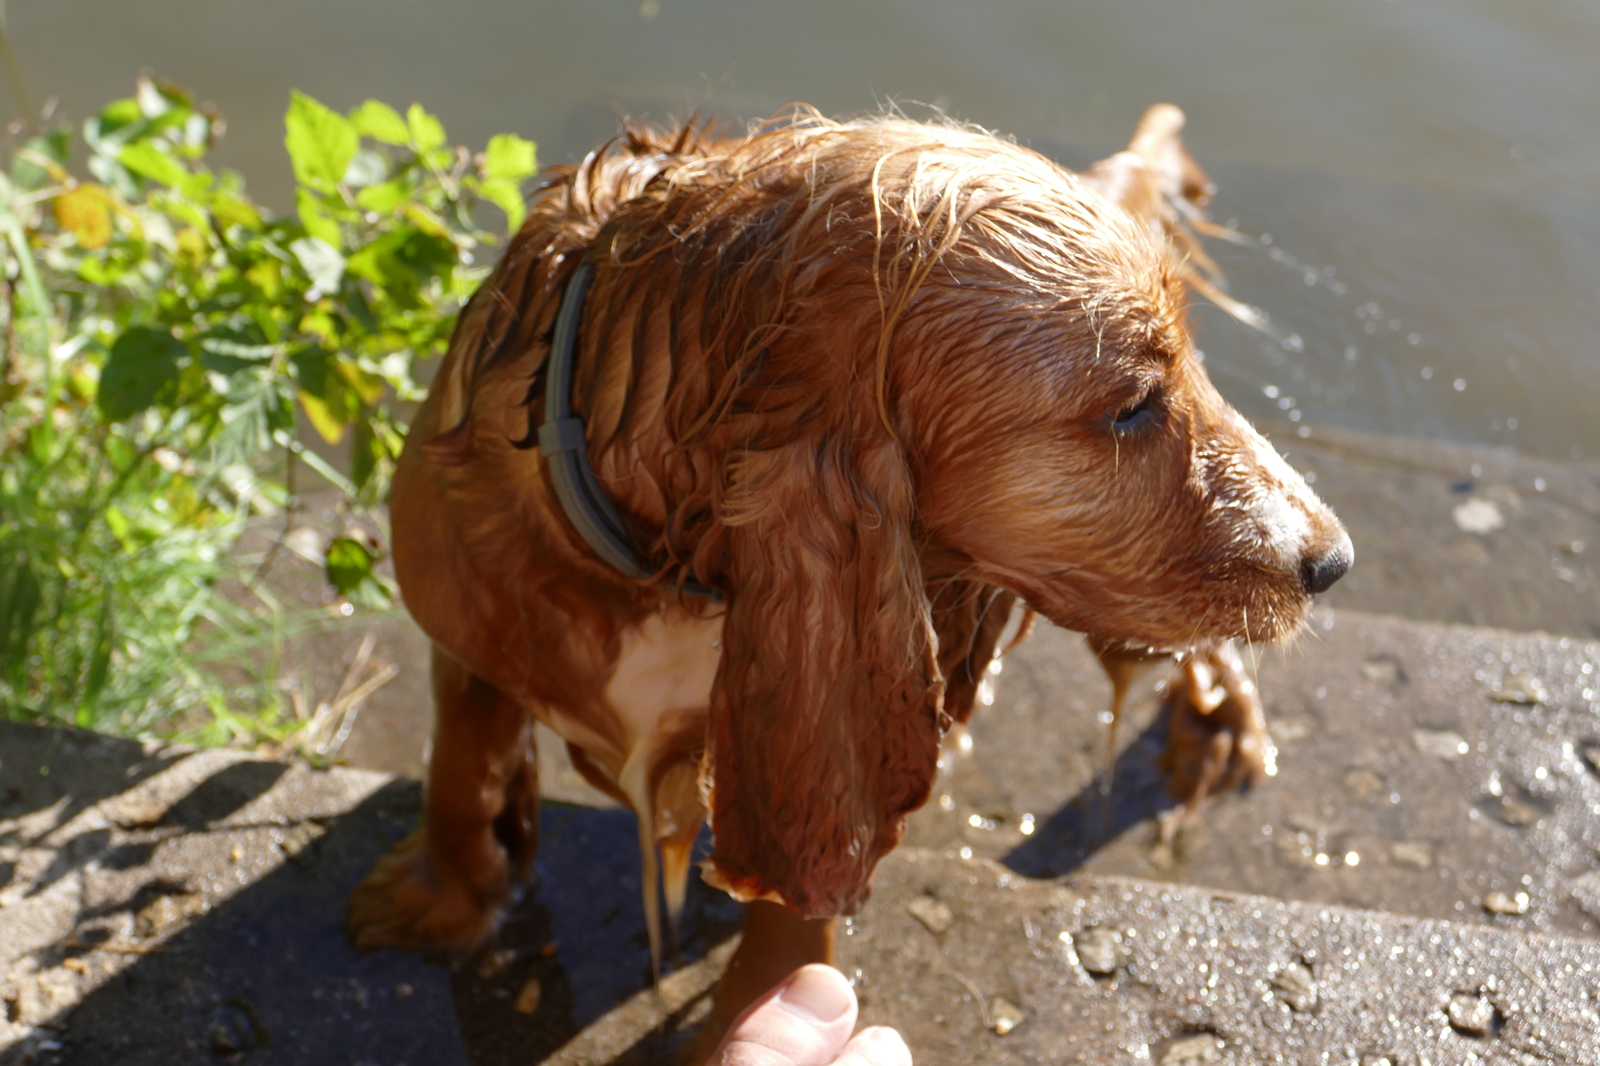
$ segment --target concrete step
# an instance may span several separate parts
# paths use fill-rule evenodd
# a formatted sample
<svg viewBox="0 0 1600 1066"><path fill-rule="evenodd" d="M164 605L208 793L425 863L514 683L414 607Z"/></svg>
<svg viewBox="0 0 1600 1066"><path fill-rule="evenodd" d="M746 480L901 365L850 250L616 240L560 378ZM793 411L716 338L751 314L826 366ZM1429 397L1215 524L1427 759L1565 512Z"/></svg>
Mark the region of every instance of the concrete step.
<svg viewBox="0 0 1600 1066"><path fill-rule="evenodd" d="M1279 745L1279 774L1252 791L1223 798L1209 808L1201 825L1169 846L1158 841L1154 818L1174 805L1156 763L1166 742L1155 669L1130 705L1113 764L1106 757L1109 686L1079 637L1045 627L1003 661L993 706L979 709L969 743L952 746L935 800L912 819L906 843L939 852L992 858L1027 876L1049 877L1078 872L1136 876L1230 890L1549 932L1593 934L1600 925L1600 643L1324 609L1294 647L1261 653L1258 678L1269 725ZM1489 913L1486 904L1513 910L1526 893L1525 913Z"/></svg>
<svg viewBox="0 0 1600 1066"><path fill-rule="evenodd" d="M1269 435L1346 524L1356 548L1356 567L1324 597L1328 604L1417 619L1551 632L1593 639L1600 637L1600 462L1590 460L1559 462L1503 450L1320 428L1304 438L1282 426Z"/></svg>
<svg viewBox="0 0 1600 1066"><path fill-rule="evenodd" d="M1282 746L1279 777L1210 808L1202 832L1157 847L1150 817L1169 804L1153 765L1162 740L1153 691L1134 706L1109 797L1099 787L1106 685L1076 637L1047 630L1006 660L995 701L973 724L971 752L953 749L935 802L913 819L906 847L884 864L876 896L844 941L844 961L863 978L868 1017L906 1026L922 1062L1378 1062L1592 1062L1598 942L1600 791L1594 643L1331 611L1297 651L1264 656L1259 675ZM355 955L341 934L343 899L374 857L414 824L421 796L416 784L354 769L320 772L231 752L192 752L8 724L0 743L0 1063L275 1062L656 1062L670 1055L700 1016L738 918L725 896L694 886L679 967L660 998L650 988L633 825L627 812L551 801L541 819L540 883L513 908L492 951L450 971L401 954ZM1060 938L1094 928L1119 933L1128 952L1116 975L1090 976ZM1317 987L1318 1006L1294 1011L1281 994L1270 983L1297 960ZM1529 894L1525 914L1491 914L1482 905L1492 891ZM1015 1009L1016 1030L1001 1038L992 1025ZM1442 1013L1458 995L1457 1027Z"/></svg>
<svg viewBox="0 0 1600 1066"><path fill-rule="evenodd" d="M1118 878L1080 877L1044 883L1023 879L997 864L903 848L880 865L878 895L843 940L842 963L856 971L867 1022L894 1025L908 1035L919 1066L1025 1063L1122 1064L1340 1064L1421 1066L1600 1062L1600 949L1592 941L1540 936L1457 923Z"/></svg>
<svg viewBox="0 0 1600 1066"><path fill-rule="evenodd" d="M1153 820L1172 805L1155 765L1164 740L1154 676L1130 706L1115 753L1106 752L1107 683L1076 637L1046 628L1008 659L964 746L950 750L934 802L912 819L905 847L884 863L876 896L843 943L846 964L860 971L868 1018L904 1025L922 1062L1193 1062L1592 1063L1600 939L1600 602L1590 561L1600 546L1600 486L1594 466L1321 431L1282 439L1353 529L1360 561L1293 648L1259 655L1259 678L1282 772L1252 792L1220 798L1198 828L1162 845ZM194 752L0 723L0 1065L124 1062L655 1062L667 1059L702 1014L739 917L724 896L693 886L678 970L651 990L632 818L589 790L544 733L539 884L513 907L492 950L450 970L399 954L357 956L342 937L343 899L373 859L416 822L421 796L415 781L344 768L324 773L235 752ZM339 689L369 630L371 655L401 672L362 708L343 754L358 765L416 776L430 726L421 636L394 617L299 642L285 660L309 707ZM285 587L309 605L323 596L316 567L284 556ZM1114 974L1090 974L1081 964L1097 945L1117 960Z"/></svg>

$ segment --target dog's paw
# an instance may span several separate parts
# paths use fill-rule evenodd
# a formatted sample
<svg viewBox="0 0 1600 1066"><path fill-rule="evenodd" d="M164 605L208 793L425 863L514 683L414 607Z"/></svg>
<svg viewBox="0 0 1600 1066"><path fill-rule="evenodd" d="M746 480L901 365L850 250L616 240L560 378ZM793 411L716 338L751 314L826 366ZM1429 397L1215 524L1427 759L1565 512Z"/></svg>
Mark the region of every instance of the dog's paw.
<svg viewBox="0 0 1600 1066"><path fill-rule="evenodd" d="M1181 800L1187 816L1197 811L1206 798L1246 785L1255 785L1276 772L1276 749L1269 737L1256 687L1247 675L1236 648L1229 641L1213 649L1194 653L1183 664L1181 674L1170 686L1168 746L1161 759L1160 768L1169 775L1172 794Z"/></svg>
<svg viewBox="0 0 1600 1066"><path fill-rule="evenodd" d="M484 894L461 882L444 879L433 868L423 830L408 835L377 861L349 898L345 926L359 950L404 949L440 949L465 952L483 941L492 930L496 914L495 904L504 892Z"/></svg>

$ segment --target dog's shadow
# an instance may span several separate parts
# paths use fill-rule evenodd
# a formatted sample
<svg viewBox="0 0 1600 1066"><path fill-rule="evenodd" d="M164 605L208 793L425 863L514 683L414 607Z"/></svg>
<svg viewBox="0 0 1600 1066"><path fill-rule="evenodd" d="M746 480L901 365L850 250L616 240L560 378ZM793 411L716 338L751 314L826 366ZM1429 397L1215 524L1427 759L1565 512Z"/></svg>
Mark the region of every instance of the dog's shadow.
<svg viewBox="0 0 1600 1066"><path fill-rule="evenodd" d="M620 1064L670 1062L691 1035L690 1024L709 1004L709 988L680 1011L639 1033L637 1021L610 1017L621 1004L652 994L654 984L641 893L637 825L632 812L549 802L542 805L536 875L509 910L491 947L453 972L452 985L458 1021L475 1066L542 1061L581 1034L593 1041L596 1027L616 1029L599 1037L612 1050L605 1061ZM665 974L687 967L741 930L743 906L692 876L677 943L666 945ZM694 857L702 860L710 849L710 832L703 832ZM619 1040L626 1050L614 1056Z"/></svg>
<svg viewBox="0 0 1600 1066"><path fill-rule="evenodd" d="M1155 819L1177 804L1168 791L1168 779L1158 766L1168 738L1168 712L1164 707L1148 727L1120 752L1109 775L1102 772L1052 815L1023 843L1004 856L1001 861L1015 872L1034 878L1053 878L1069 874L1083 867L1095 853L1131 829Z"/></svg>
<svg viewBox="0 0 1600 1066"><path fill-rule="evenodd" d="M631 812L550 803L543 806L536 874L487 949L452 966L430 965L419 952L356 953L343 929L346 899L376 858L418 824L423 799L417 782L394 780L337 814L339 789L259 760L232 762L199 781L157 821L126 827L114 822L61 841L58 827L96 802L109 801L107 820L118 816L117 796L189 756L149 755L135 742L0 723L0 838L29 854L53 849L56 858L35 871L20 859L0 862L0 888L9 894L0 916L0 985L14 965L30 986L0 1000L0 1066L88 1066L218 1062L262 1066L321 1063L500 1066L543 1061L573 1043L604 1039L607 1063L667 1062L689 1036L694 1013L706 1007L709 979L661 1025L647 1008L617 1019L618 1004L656 1006L641 897L637 829ZM694 880L670 971L687 967L739 931L741 907ZM239 822L231 815L280 787L308 790L304 808L288 805L289 818ZM138 923L180 923L169 937L149 939ZM268 862L261 877L236 880L259 856ZM80 997L57 994L95 979ZM344 787L370 787L354 777Z"/></svg>

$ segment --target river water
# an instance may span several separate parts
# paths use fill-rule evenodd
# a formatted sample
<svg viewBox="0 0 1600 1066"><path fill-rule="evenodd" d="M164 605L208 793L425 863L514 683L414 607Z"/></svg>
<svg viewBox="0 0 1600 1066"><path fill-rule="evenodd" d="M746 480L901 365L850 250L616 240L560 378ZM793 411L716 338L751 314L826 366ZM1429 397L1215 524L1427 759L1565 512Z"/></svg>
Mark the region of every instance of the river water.
<svg viewBox="0 0 1600 1066"><path fill-rule="evenodd" d="M1047 0L819 0L812 2L677 0L274 0L9 0L7 25L32 97L59 97L59 112L76 120L129 89L141 68L183 83L223 108L231 126L218 160L245 172L259 200L285 208L290 172L281 145L281 116L293 87L345 109L371 96L402 105L416 99L443 117L453 139L480 146L492 132L513 131L538 141L544 162L571 160L616 129L618 114L665 118L699 108L738 123L802 100L838 116L918 101L1012 136L1075 168L1120 147L1147 104L1169 99L1189 112L1188 146L1221 188L1213 213L1254 238L1250 246L1218 249L1237 295L1269 312L1279 337L1260 335L1205 307L1197 311L1199 339L1222 391L1255 419L1501 446L1555 458L1600 456L1600 4L1590 0L1210 0L1206 4L1126 0L1089 4ZM0 93L5 115L18 111L9 86Z"/></svg>

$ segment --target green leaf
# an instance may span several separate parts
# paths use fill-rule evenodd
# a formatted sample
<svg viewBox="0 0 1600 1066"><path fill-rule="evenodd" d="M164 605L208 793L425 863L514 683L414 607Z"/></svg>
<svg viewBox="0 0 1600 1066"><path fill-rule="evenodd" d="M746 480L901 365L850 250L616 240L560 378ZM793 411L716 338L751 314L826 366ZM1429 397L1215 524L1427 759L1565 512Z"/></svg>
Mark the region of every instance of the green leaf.
<svg viewBox="0 0 1600 1066"><path fill-rule="evenodd" d="M27 649L35 633L35 617L42 601L42 591L24 552L0 557L0 678L9 675L13 690L22 688L28 662Z"/></svg>
<svg viewBox="0 0 1600 1066"><path fill-rule="evenodd" d="M299 261L313 284L306 294L308 300L315 301L328 294L337 291L345 270L345 260L336 247L320 237L313 236L292 242L289 248Z"/></svg>
<svg viewBox="0 0 1600 1066"><path fill-rule="evenodd" d="M131 97L110 103L99 114L85 121L83 128L84 139L93 151L114 155L136 130L144 124L143 114L137 101Z"/></svg>
<svg viewBox="0 0 1600 1066"><path fill-rule="evenodd" d="M484 171L488 178L516 182L531 176L537 169L535 143L511 134L500 134L490 138L485 155Z"/></svg>
<svg viewBox="0 0 1600 1066"><path fill-rule="evenodd" d="M13 161L13 174L18 185L27 190L39 189L60 177L60 169L53 175L50 169L29 156L36 155L52 161L63 169L69 161L70 151L70 129L62 124L46 135L30 137L23 145L23 151L16 154Z"/></svg>
<svg viewBox="0 0 1600 1066"><path fill-rule="evenodd" d="M306 231L310 236L321 240L336 250L341 245L342 235L338 223L327 215L318 196L309 188L299 188L296 194L296 202L297 212Z"/></svg>
<svg viewBox="0 0 1600 1066"><path fill-rule="evenodd" d="M410 192L408 183L402 178L392 180L362 188L356 197L357 204L364 210L387 216L408 199Z"/></svg>
<svg viewBox="0 0 1600 1066"><path fill-rule="evenodd" d="M171 187L181 188L189 177L189 173L184 167L151 141L141 141L121 149L117 159L130 170L142 176L162 183Z"/></svg>
<svg viewBox="0 0 1600 1066"><path fill-rule="evenodd" d="M326 443L337 445L343 440L347 427L347 423L333 406L307 392L297 394L308 420Z"/></svg>
<svg viewBox="0 0 1600 1066"><path fill-rule="evenodd" d="M355 537L338 537L329 543L326 555L325 570L330 583L341 595L354 596L368 583L379 584L379 579L373 568L380 555Z"/></svg>
<svg viewBox="0 0 1600 1066"><path fill-rule="evenodd" d="M83 692L83 706L80 711L79 725L85 727L92 725L94 705L105 687L111 663L111 655L116 638L115 608L111 585L106 584L96 627L96 633Z"/></svg>
<svg viewBox="0 0 1600 1066"><path fill-rule="evenodd" d="M333 370L334 355L319 346L311 345L292 353L290 360L295 372L295 379L300 389L324 401L332 400L342 389L343 381Z"/></svg>
<svg viewBox="0 0 1600 1066"><path fill-rule="evenodd" d="M135 98L143 115L148 118L157 118L165 115L177 107L186 110L192 108L192 99L187 91L178 85L141 75L137 80Z"/></svg>
<svg viewBox="0 0 1600 1066"><path fill-rule="evenodd" d="M381 142L397 146L406 146L412 137L405 120L390 105L374 100L368 100L350 113L350 121L359 134L370 137Z"/></svg>
<svg viewBox="0 0 1600 1066"><path fill-rule="evenodd" d="M294 92L286 117L285 146L289 153L297 179L303 184L326 190L340 183L358 147L359 138L351 122L319 102L299 92Z"/></svg>
<svg viewBox="0 0 1600 1066"><path fill-rule="evenodd" d="M442 146L446 141L445 131L440 121L422 108L420 104L413 103L407 111L407 121L412 146L419 152L426 152Z"/></svg>
<svg viewBox="0 0 1600 1066"><path fill-rule="evenodd" d="M508 232L516 233L526 215L525 200L517 184L509 180L491 179L481 183L478 191L480 196L499 207L506 214Z"/></svg>
<svg viewBox="0 0 1600 1066"><path fill-rule="evenodd" d="M166 389L175 385L179 378L180 362L187 354L186 346L166 330L137 326L126 330L112 346L107 362L101 372L97 400L100 411L110 421L122 421L151 407Z"/></svg>
<svg viewBox="0 0 1600 1066"><path fill-rule="evenodd" d="M456 248L449 239L429 234L417 228L394 229L373 241L349 258L346 270L371 282L394 304L404 308L418 306L422 287L432 278L438 277L448 281L456 263Z"/></svg>
<svg viewBox="0 0 1600 1066"><path fill-rule="evenodd" d="M239 371L230 378L224 395L225 405L221 412L222 427L212 443L218 466L250 462L272 447L275 431L292 428L294 421L293 397L286 383L281 381L266 368Z"/></svg>
<svg viewBox="0 0 1600 1066"><path fill-rule="evenodd" d="M374 149L360 149L353 157L343 179L343 183L353 188L362 188L382 182L388 176L389 161L385 155Z"/></svg>

